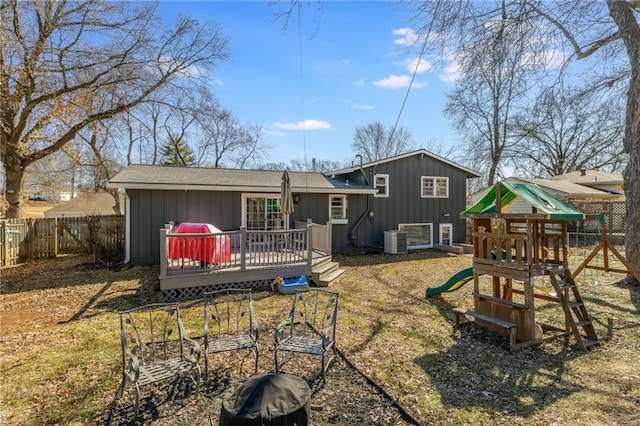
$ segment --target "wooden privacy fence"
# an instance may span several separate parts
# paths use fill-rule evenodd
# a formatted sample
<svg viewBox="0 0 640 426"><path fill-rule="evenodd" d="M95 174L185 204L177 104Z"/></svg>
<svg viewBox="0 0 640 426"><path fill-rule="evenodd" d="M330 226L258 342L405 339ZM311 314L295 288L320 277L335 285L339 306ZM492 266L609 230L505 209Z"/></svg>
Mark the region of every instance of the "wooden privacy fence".
<svg viewBox="0 0 640 426"><path fill-rule="evenodd" d="M14 265L26 259L34 259L52 257L62 254L89 253L94 254L97 259L104 261L116 261L124 258L125 231L125 216L88 216L83 217L48 218L28 219L8 219L0 220L0 266Z"/></svg>

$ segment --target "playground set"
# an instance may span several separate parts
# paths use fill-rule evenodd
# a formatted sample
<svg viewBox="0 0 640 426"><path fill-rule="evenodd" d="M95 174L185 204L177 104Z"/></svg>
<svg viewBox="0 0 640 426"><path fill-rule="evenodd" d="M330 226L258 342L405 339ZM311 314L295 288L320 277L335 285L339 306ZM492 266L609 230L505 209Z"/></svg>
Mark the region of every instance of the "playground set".
<svg viewBox="0 0 640 426"><path fill-rule="evenodd" d="M509 337L511 351L562 336L573 335L580 349L585 350L599 343L593 324L568 264L568 226L570 222L586 219L584 214L550 195L536 185L525 183L503 182L497 184L477 203L460 215L471 220L473 249L473 267L461 271L441 286L426 290L427 297L460 288L466 282L473 281L474 309L454 308L455 326L459 327L461 318L471 317L481 326ZM536 316L536 301L556 303L564 310L564 324L549 324L541 322ZM536 287L536 280L549 283L552 291ZM595 251L610 248L604 234L600 246ZM488 275L490 283L481 287L481 275ZM491 227L498 221L505 226L498 232ZM586 268L594 253L578 269ZM629 272L638 278L629 265L625 262ZM614 251L617 257L624 259L618 252Z"/></svg>

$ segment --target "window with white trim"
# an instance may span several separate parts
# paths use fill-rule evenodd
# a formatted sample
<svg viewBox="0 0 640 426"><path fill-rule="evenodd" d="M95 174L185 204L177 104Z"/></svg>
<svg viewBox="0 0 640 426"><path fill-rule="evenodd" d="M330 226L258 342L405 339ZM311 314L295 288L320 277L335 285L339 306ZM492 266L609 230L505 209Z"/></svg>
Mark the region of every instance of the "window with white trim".
<svg viewBox="0 0 640 426"><path fill-rule="evenodd" d="M421 198L449 198L449 178L447 177L421 176Z"/></svg>
<svg viewBox="0 0 640 426"><path fill-rule="evenodd" d="M379 191L373 196L378 197L389 197L389 174L375 174L374 177L374 187Z"/></svg>
<svg viewBox="0 0 640 426"><path fill-rule="evenodd" d="M331 223L338 224L344 224L348 223L347 214L347 200L345 195L329 195L329 219Z"/></svg>
<svg viewBox="0 0 640 426"><path fill-rule="evenodd" d="M401 231L407 232L407 243L408 249L414 249L433 248L433 223L407 223L405 224L399 224L398 229Z"/></svg>

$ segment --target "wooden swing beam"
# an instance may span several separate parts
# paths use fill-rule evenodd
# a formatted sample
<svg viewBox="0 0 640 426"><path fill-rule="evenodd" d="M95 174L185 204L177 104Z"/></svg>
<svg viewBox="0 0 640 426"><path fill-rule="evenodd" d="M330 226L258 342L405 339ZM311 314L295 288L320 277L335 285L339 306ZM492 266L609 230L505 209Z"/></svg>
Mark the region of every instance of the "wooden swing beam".
<svg viewBox="0 0 640 426"><path fill-rule="evenodd" d="M589 220L597 219L599 223L600 233L600 242L589 255L575 271L573 276L577 276L584 268L605 271L603 272L626 273L632 275L640 283L640 273L636 272L625 258L619 252L614 246L609 243L606 233L604 221L599 215L589 215L584 219ZM609 268L609 251L611 251L614 255L626 268L626 269ZM604 266L595 266L589 265L589 262L602 250L603 254Z"/></svg>

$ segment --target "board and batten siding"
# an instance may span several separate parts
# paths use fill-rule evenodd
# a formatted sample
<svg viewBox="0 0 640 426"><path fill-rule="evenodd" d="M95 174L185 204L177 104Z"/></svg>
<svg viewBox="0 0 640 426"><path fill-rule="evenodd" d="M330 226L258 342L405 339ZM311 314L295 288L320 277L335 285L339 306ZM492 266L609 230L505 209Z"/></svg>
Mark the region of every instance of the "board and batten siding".
<svg viewBox="0 0 640 426"><path fill-rule="evenodd" d="M127 193L130 201L130 263L135 264L159 264L159 230L172 220L176 224L184 222L210 223L223 231L239 230L242 224L242 192L206 191L143 190L129 189ZM299 202L294 205L295 211L290 217L290 223L311 219L314 223L325 224L329 217L329 194L301 193L293 192L299 196ZM262 195L280 196L278 194L266 194Z"/></svg>
<svg viewBox="0 0 640 426"><path fill-rule="evenodd" d="M464 242L466 231L465 220L460 218L460 213L466 209L466 172L429 156L416 155L379 164L374 167L368 167L363 170L371 186L376 173L389 175L389 197L371 197L372 219L365 217L355 231L355 238L352 245L348 240L343 245L337 246L351 231L345 232L340 230L340 225L334 226L334 252L347 252L355 250L353 244L360 247L381 247L384 243L384 231L398 229L398 224L413 223L433 223L433 242L438 244L439 224L451 223L453 227L453 242ZM421 176L449 177L449 198L421 198ZM355 225L360 217L368 209L366 196L349 195L349 231ZM357 170L344 177L356 183L363 179L361 170Z"/></svg>
<svg viewBox="0 0 640 426"><path fill-rule="evenodd" d="M134 264L154 264L159 263L159 230L171 221L175 223L190 222L210 223L223 231L239 229L241 224L241 194L232 192L190 191L158 190L142 190L130 189L126 191L130 201L130 261Z"/></svg>

